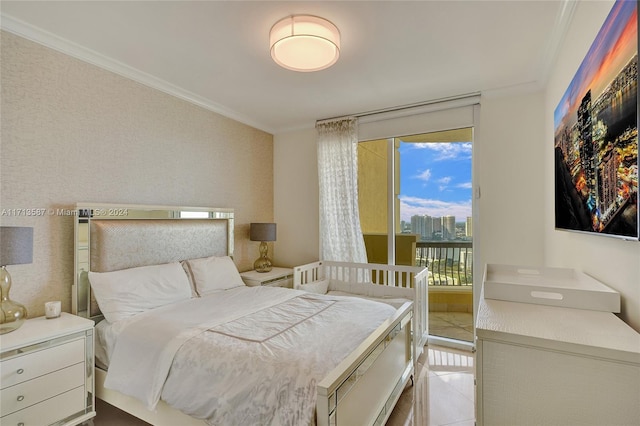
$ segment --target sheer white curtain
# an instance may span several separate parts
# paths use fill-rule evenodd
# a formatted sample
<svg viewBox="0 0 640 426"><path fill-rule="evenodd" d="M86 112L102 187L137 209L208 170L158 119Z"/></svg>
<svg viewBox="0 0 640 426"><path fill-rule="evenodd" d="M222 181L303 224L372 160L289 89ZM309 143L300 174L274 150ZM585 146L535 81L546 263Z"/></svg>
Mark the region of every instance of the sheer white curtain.
<svg viewBox="0 0 640 426"><path fill-rule="evenodd" d="M357 166L358 122L356 117L343 119L322 121L316 124L317 133L319 191L321 260L327 260L360 263L367 263L366 251L360 225L358 203Z"/></svg>

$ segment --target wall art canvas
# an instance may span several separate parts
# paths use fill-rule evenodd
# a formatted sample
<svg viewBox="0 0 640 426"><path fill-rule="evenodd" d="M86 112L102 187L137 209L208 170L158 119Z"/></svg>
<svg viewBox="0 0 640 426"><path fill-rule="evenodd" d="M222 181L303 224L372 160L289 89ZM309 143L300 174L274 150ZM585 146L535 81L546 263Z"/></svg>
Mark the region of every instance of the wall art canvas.
<svg viewBox="0 0 640 426"><path fill-rule="evenodd" d="M554 114L555 144L555 227L559 229L613 236L635 240L639 239L638 218L638 28L637 1L617 0L556 109Z"/></svg>

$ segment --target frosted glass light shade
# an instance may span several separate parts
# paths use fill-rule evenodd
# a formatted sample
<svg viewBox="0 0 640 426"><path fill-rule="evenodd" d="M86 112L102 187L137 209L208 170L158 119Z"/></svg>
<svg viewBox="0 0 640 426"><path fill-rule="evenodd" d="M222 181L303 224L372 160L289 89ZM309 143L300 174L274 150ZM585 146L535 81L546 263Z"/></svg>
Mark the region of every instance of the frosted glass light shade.
<svg viewBox="0 0 640 426"><path fill-rule="evenodd" d="M306 15L293 15L278 21L270 30L270 49L273 60L282 67L295 71L306 72L318 71L329 67L338 61L340 50L340 32L334 24L322 18Z"/></svg>

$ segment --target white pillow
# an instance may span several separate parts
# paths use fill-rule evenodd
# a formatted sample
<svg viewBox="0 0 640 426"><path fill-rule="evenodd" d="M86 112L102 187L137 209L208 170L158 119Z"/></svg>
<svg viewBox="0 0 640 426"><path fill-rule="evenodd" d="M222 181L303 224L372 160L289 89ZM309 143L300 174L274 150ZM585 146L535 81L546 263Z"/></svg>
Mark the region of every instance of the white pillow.
<svg viewBox="0 0 640 426"><path fill-rule="evenodd" d="M175 263L147 266L102 273L89 272L88 277L98 304L106 320L112 323L161 306L191 298L191 291L188 279L180 263Z"/></svg>
<svg viewBox="0 0 640 426"><path fill-rule="evenodd" d="M189 272L196 291L200 297L217 291L229 289L245 285L233 260L229 256L219 257L214 256L210 257L186 260L186 265Z"/></svg>
<svg viewBox="0 0 640 426"><path fill-rule="evenodd" d="M328 278L323 280L309 283L300 285L298 289L313 293L322 294L327 294L329 282Z"/></svg>

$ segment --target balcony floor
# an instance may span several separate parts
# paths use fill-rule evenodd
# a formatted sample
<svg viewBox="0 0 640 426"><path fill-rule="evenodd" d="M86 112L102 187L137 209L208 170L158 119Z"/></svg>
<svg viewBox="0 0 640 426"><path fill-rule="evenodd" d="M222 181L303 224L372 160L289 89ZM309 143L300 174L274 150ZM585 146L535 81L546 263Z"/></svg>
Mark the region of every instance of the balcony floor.
<svg viewBox="0 0 640 426"><path fill-rule="evenodd" d="M429 312L429 334L431 335L470 342L473 342L473 314L464 312Z"/></svg>

